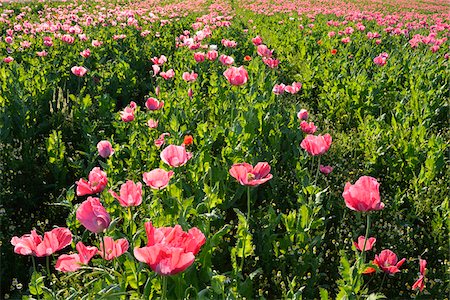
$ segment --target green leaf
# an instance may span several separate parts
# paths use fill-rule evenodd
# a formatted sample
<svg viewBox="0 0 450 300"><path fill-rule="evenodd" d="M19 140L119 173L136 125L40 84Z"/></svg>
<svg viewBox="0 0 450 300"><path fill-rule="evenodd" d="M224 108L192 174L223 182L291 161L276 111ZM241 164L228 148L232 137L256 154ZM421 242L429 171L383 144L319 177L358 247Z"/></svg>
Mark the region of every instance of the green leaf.
<svg viewBox="0 0 450 300"><path fill-rule="evenodd" d="M43 294L44 280L45 276L42 276L42 274L38 272L34 271L31 278L29 285L29 289L31 294L34 295L39 295Z"/></svg>

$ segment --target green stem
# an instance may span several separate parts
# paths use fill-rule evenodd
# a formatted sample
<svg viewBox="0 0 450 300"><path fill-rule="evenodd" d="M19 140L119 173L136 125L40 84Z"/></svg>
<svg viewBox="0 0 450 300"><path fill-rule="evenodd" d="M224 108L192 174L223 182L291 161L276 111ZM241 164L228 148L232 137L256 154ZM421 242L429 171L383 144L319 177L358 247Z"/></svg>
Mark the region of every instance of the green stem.
<svg viewBox="0 0 450 300"><path fill-rule="evenodd" d="M365 251L367 240L369 235L370 223L370 213L367 213L367 219L366 230L364 243L361 256L362 258L362 262L364 265L365 261Z"/></svg>
<svg viewBox="0 0 450 300"><path fill-rule="evenodd" d="M129 226L129 234L131 249L133 249L133 238L132 221L133 223L132 217L131 208L132 207L128 206L128 210Z"/></svg>
<svg viewBox="0 0 450 300"><path fill-rule="evenodd" d="M386 274L385 272L380 286L378 291L381 291L383 285L386 277L387 272Z"/></svg>
<svg viewBox="0 0 450 300"><path fill-rule="evenodd" d="M102 233L104 232L100 233L101 237L101 240L103 252L103 259L107 260L106 259L106 248L105 244L104 233Z"/></svg>
<svg viewBox="0 0 450 300"><path fill-rule="evenodd" d="M242 257L240 269L241 269L241 273L243 276L243 270L245 255L245 249L247 236L249 229L250 210L251 209L250 206L250 186L248 186L247 189L247 211L246 224L246 228L244 232L244 239L243 244Z"/></svg>
<svg viewBox="0 0 450 300"><path fill-rule="evenodd" d="M167 298L167 276L161 276L162 278L162 287L161 296L161 300L166 300Z"/></svg>
<svg viewBox="0 0 450 300"><path fill-rule="evenodd" d="M318 161L317 168L315 176L314 185L316 185L318 177L318 176L320 169L321 156L319 156Z"/></svg>
<svg viewBox="0 0 450 300"><path fill-rule="evenodd" d="M34 271L34 273L37 273L36 264L34 256L31 256L32 260L33 267ZM36 281L34 281L35 285L36 292L38 300L40 300L40 296L38 290L38 288L36 284Z"/></svg>
<svg viewBox="0 0 450 300"><path fill-rule="evenodd" d="M50 271L49 260L49 256L46 256L46 265L47 275L50 276Z"/></svg>

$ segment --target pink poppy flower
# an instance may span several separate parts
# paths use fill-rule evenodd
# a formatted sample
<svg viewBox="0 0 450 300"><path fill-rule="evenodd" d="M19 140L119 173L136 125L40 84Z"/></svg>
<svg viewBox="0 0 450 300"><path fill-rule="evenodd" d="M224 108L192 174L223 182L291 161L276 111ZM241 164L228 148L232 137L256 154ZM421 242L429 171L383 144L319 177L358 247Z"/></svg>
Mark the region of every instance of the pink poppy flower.
<svg viewBox="0 0 450 300"><path fill-rule="evenodd" d="M111 221L110 216L99 200L99 198L92 197L88 197L85 201L81 203L76 212L76 217L79 222L88 230L94 233L99 233L108 227Z"/></svg>
<svg viewBox="0 0 450 300"><path fill-rule="evenodd" d="M199 75L193 72L189 73L188 72L184 72L182 75L183 80L187 81L188 82L192 82L196 80L198 76Z"/></svg>
<svg viewBox="0 0 450 300"><path fill-rule="evenodd" d="M193 97L193 92L192 88L189 88L188 91L188 97L191 98Z"/></svg>
<svg viewBox="0 0 450 300"><path fill-rule="evenodd" d="M299 82L293 82L292 85L288 86L286 86L285 91L288 93L295 94L299 92L302 86L303 85Z"/></svg>
<svg viewBox="0 0 450 300"><path fill-rule="evenodd" d="M309 154L314 156L321 155L327 152L330 147L332 142L332 137L328 134L323 135L325 136L320 135L316 136L311 135L307 135L303 140L300 145L303 149L307 151Z"/></svg>
<svg viewBox="0 0 450 300"><path fill-rule="evenodd" d="M424 275L420 275L419 279L412 285L412 290L414 290L419 289L421 293L425 287L424 280Z"/></svg>
<svg viewBox="0 0 450 300"><path fill-rule="evenodd" d="M14 58L10 56L6 57L3 59L3 62L8 63L12 63L10 62L14 61Z"/></svg>
<svg viewBox="0 0 450 300"><path fill-rule="evenodd" d="M170 134L168 133L162 133L154 142L155 146L157 146L159 149L165 142L165 136L170 136Z"/></svg>
<svg viewBox="0 0 450 300"><path fill-rule="evenodd" d="M272 57L273 51L269 49L266 45L262 44L257 46L257 52L260 56L268 58Z"/></svg>
<svg viewBox="0 0 450 300"><path fill-rule="evenodd" d="M186 151L185 147L181 146L172 145L169 145L161 152L160 156L164 163L165 163L172 167L178 167L184 165L188 160L192 158L192 153Z"/></svg>
<svg viewBox="0 0 450 300"><path fill-rule="evenodd" d="M101 140L103 141L98 142L97 147L99 154L101 157L106 158L110 156L114 153L114 151L110 142L106 140Z"/></svg>
<svg viewBox="0 0 450 300"><path fill-rule="evenodd" d="M421 275L425 275L426 273L426 269L427 261L423 259L419 259L419 263L420 273Z"/></svg>
<svg viewBox="0 0 450 300"><path fill-rule="evenodd" d="M122 255L123 254L128 250L129 246L129 242L125 238L119 239L115 241L113 238L107 236L105 237L104 238L104 243L103 245L103 240L100 244L100 248L97 253L103 258L107 260L111 260Z"/></svg>
<svg viewBox="0 0 450 300"><path fill-rule="evenodd" d="M71 72L75 75L79 77L83 77L87 72L87 69L81 66L74 66L71 68Z"/></svg>
<svg viewBox="0 0 450 300"><path fill-rule="evenodd" d="M206 239L203 233L196 227L192 228L187 232L183 231L180 225L173 227L154 228L150 222L146 222L145 229L147 234L148 242L146 246L141 248L136 247L134 250L134 255L138 261L145 262L152 270L161 275L166 276L177 274L187 269L195 261L195 256L200 250L201 246L205 243Z"/></svg>
<svg viewBox="0 0 450 300"><path fill-rule="evenodd" d="M228 56L224 54L222 54L221 56L220 54L219 60L222 64L228 66L234 63L234 59L230 56Z"/></svg>
<svg viewBox="0 0 450 300"><path fill-rule="evenodd" d="M167 57L165 55L161 55L158 59L158 57L154 57L150 60L155 64L160 66L163 65L166 61L167 63Z"/></svg>
<svg viewBox="0 0 450 300"><path fill-rule="evenodd" d="M375 57L373 61L376 65L383 66L387 63L387 58L381 55L378 55L380 56Z"/></svg>
<svg viewBox="0 0 450 300"><path fill-rule="evenodd" d="M129 105L122 111L120 113L121 118L123 122L129 122L134 120L135 116L134 117L135 110L137 106L135 102L133 101L131 101Z"/></svg>
<svg viewBox="0 0 450 300"><path fill-rule="evenodd" d="M156 65L152 65L153 73L154 73L153 77L155 77L160 71L160 66L159 66L155 64Z"/></svg>
<svg viewBox="0 0 450 300"><path fill-rule="evenodd" d="M279 64L279 60L276 59L263 57L262 59L264 63L265 64L269 67L272 68L276 68Z"/></svg>
<svg viewBox="0 0 450 300"><path fill-rule="evenodd" d="M173 69L170 69L166 72L161 72L160 75L162 77L166 80L173 78L175 75L175 73Z"/></svg>
<svg viewBox="0 0 450 300"><path fill-rule="evenodd" d="M45 232L43 237L37 234L35 230L31 231L31 234L26 234L19 238L20 237L15 236L11 239L11 243L14 247L14 252L21 255L31 255L39 257L49 256L58 251L64 248L69 245L72 241L72 234L68 228L59 227L54 229L49 232Z"/></svg>
<svg viewBox="0 0 450 300"><path fill-rule="evenodd" d="M341 41L342 43L346 44L350 42L351 41L350 37L344 37L346 38L342 38Z"/></svg>
<svg viewBox="0 0 450 300"><path fill-rule="evenodd" d="M282 83L280 84L278 84L274 85L272 92L277 95L280 95L284 93L285 89L285 85Z"/></svg>
<svg viewBox="0 0 450 300"><path fill-rule="evenodd" d="M263 42L262 38L259 36L254 37L256 38L252 38L252 43L256 46L258 46L262 44Z"/></svg>
<svg viewBox="0 0 450 300"><path fill-rule="evenodd" d="M248 74L244 67L242 66L238 68L234 67L231 67L222 74L226 77L230 84L237 86L239 86L245 84L248 80Z"/></svg>
<svg viewBox="0 0 450 300"><path fill-rule="evenodd" d="M100 47L103 43L102 41L94 40L91 42L91 45L94 47Z"/></svg>
<svg viewBox="0 0 450 300"><path fill-rule="evenodd" d="M48 55L48 51L47 53L44 49L43 51L40 51L36 52L36 55L40 57L44 57Z"/></svg>
<svg viewBox="0 0 450 300"><path fill-rule="evenodd" d="M88 181L81 179L76 182L77 186L77 196L82 196L92 194L96 194L102 192L106 186L108 181L106 173L98 167L94 167L90 172L88 177Z"/></svg>
<svg viewBox="0 0 450 300"><path fill-rule="evenodd" d="M80 55L85 58L88 58L91 54L90 48L89 50L88 48L80 52Z"/></svg>
<svg viewBox="0 0 450 300"><path fill-rule="evenodd" d="M206 57L208 60L212 61L216 60L218 56L218 52L215 50L211 50L207 52Z"/></svg>
<svg viewBox="0 0 450 300"><path fill-rule="evenodd" d="M345 201L346 206L352 210L365 212L375 210L380 210L384 208L384 204L380 200L379 188L379 184L375 178L368 176L362 176L356 181L354 185L350 184L350 182L347 182L344 188L344 191L342 195Z"/></svg>
<svg viewBox="0 0 450 300"><path fill-rule="evenodd" d="M201 52L197 52L195 53L194 54L194 58L197 63L202 62L204 61L206 57L205 53Z"/></svg>
<svg viewBox="0 0 450 300"><path fill-rule="evenodd" d="M365 238L364 236L359 236L357 242L353 242L353 243L357 250L362 251L362 250L364 247L364 242L365 244L366 243L365 247L365 251L370 251L373 247L374 243L376 242L376 238L372 237L368 238L369 239L365 242Z"/></svg>
<svg viewBox="0 0 450 300"><path fill-rule="evenodd" d="M314 124L313 122L302 121L300 124L300 127L303 132L307 134L314 134L316 132L317 128Z"/></svg>
<svg viewBox="0 0 450 300"><path fill-rule="evenodd" d="M374 264L378 266L383 271L388 274L394 274L401 271L399 269L401 266L406 260L404 257L402 260L398 261L396 254L390 250L382 250L380 254L379 255L375 255Z"/></svg>
<svg viewBox="0 0 450 300"><path fill-rule="evenodd" d="M301 120L307 120L308 118L308 111L304 109L301 109L297 114L298 119Z"/></svg>
<svg viewBox="0 0 450 300"><path fill-rule="evenodd" d="M162 169L159 168L143 174L143 180L146 184L148 186L154 189L158 189L160 190L166 187L167 187L168 184L174 173L173 171L166 171Z"/></svg>
<svg viewBox="0 0 450 300"><path fill-rule="evenodd" d="M154 129L158 127L158 122L159 124L158 120L150 119L147 122L147 126L150 128Z"/></svg>
<svg viewBox="0 0 450 300"><path fill-rule="evenodd" d="M127 180L126 183L121 185L120 192L120 196L112 190L109 190L109 192L112 196L118 200L121 206L126 207L135 206L139 206L142 202L142 185L139 181L136 185L133 181Z"/></svg>
<svg viewBox="0 0 450 300"><path fill-rule="evenodd" d="M333 167L329 166L325 166L321 165L319 167L319 171L324 174L327 175L333 171Z"/></svg>
<svg viewBox="0 0 450 300"><path fill-rule="evenodd" d="M229 172L231 176L238 180L241 185L250 186L256 186L266 182L274 177L270 172L270 165L266 162L258 162L254 167L247 163L241 163L235 164L230 168Z"/></svg>
<svg viewBox="0 0 450 300"><path fill-rule="evenodd" d="M149 98L148 98L145 104L146 108L153 111L161 109L164 105L164 101L160 101L155 98L151 97Z"/></svg>
<svg viewBox="0 0 450 300"><path fill-rule="evenodd" d="M82 242L78 242L76 246L78 253L69 255L65 254L59 256L55 266L55 269L62 272L72 272L76 271L80 269L82 265L87 265L91 259L98 251L97 247L91 246L85 246Z"/></svg>

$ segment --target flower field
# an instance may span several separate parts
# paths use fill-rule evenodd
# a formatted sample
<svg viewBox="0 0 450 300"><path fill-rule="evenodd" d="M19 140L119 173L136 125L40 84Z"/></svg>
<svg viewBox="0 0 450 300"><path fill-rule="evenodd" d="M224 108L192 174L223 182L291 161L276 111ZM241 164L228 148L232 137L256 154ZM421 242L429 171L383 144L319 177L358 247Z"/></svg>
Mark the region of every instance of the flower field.
<svg viewBox="0 0 450 300"><path fill-rule="evenodd" d="M411 1L204 0L86 1L58 1L0 2L0 299L447 299L450 291L450 218L448 184L449 173L450 4L445 0Z"/></svg>

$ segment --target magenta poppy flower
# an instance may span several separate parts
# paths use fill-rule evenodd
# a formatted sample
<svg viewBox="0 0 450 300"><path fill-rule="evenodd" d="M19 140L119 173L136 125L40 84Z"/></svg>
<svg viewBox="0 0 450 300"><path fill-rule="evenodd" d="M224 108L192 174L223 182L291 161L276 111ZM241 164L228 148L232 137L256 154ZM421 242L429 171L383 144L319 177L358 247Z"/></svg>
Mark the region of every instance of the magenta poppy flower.
<svg viewBox="0 0 450 300"><path fill-rule="evenodd" d="M97 147L99 154L101 157L106 158L110 156L114 153L114 151L110 142L106 140L101 140L103 141L98 142Z"/></svg>
<svg viewBox="0 0 450 300"><path fill-rule="evenodd" d="M406 260L404 257L402 260L398 261L396 254L390 250L383 250L379 255L375 255L374 264L378 266L381 270L388 274L394 274L401 271L399 269Z"/></svg>
<svg viewBox="0 0 450 300"><path fill-rule="evenodd" d="M319 171L324 174L327 175L332 172L334 168L333 167L328 165L329 166L325 166L321 165L319 167Z"/></svg>
<svg viewBox="0 0 450 300"><path fill-rule="evenodd" d="M254 167L247 163L239 163L235 164L230 168L229 172L231 176L238 180L241 185L250 186L256 186L266 182L274 177L270 172L270 165L266 162L258 162Z"/></svg>
<svg viewBox="0 0 450 300"><path fill-rule="evenodd" d="M357 250L362 251L362 250L364 247L364 243L366 243L365 247L365 251L370 251L373 247L374 243L376 242L376 238L372 237L368 238L366 242L365 241L365 237L363 236L359 236L357 242L353 242L353 243Z"/></svg>
<svg viewBox="0 0 450 300"><path fill-rule="evenodd" d="M384 208L384 204L380 201L379 184L375 178L368 176L362 176L356 181L354 185L350 184L350 182L347 182L344 188L344 191L342 195L345 201L347 207L353 210L358 211L363 211L365 212L375 210L380 210Z"/></svg>
<svg viewBox="0 0 450 300"><path fill-rule="evenodd" d="M115 241L113 238L107 236L105 237L104 238L104 246L103 244L103 240L100 244L100 249L98 250L98 254L103 258L107 260L111 260L122 255L123 254L128 250L129 246L129 242L125 238L119 239Z"/></svg>
<svg viewBox="0 0 450 300"><path fill-rule="evenodd" d="M332 142L332 137L328 134L324 134L326 135L317 135L319 136L308 135L304 138L300 145L304 150L306 150L309 154L314 156L321 155L327 152L330 147Z"/></svg>
<svg viewBox="0 0 450 300"><path fill-rule="evenodd" d="M139 181L136 185L133 181L127 180L127 182L126 183L121 185L120 192L120 196L112 190L109 190L109 193L118 200L121 206L126 207L135 206L139 206L142 202L142 185Z"/></svg>
<svg viewBox="0 0 450 300"><path fill-rule="evenodd" d="M195 261L195 256L200 250L201 246L205 243L206 239L203 233L197 228L191 228L188 232L184 232L179 224L173 227L154 228L150 222L146 222L145 226L148 242L146 246L141 248L136 247L134 250L134 255L138 261L144 262L155 272L163 276L173 275L181 272L187 269Z"/></svg>
<svg viewBox="0 0 450 300"><path fill-rule="evenodd" d="M21 255L31 255L39 257L48 256L64 248L69 245L72 241L72 234L68 228L59 227L54 229L49 232L45 232L43 237L37 234L35 230L31 231L31 234L26 234L19 238L20 237L15 236L11 239L11 243L14 247L14 252Z"/></svg>
<svg viewBox="0 0 450 300"><path fill-rule="evenodd" d="M145 104L146 108L153 111L158 110L160 110L164 105L164 101L160 101L155 98L151 97L149 98L148 98Z"/></svg>
<svg viewBox="0 0 450 300"><path fill-rule="evenodd" d="M178 167L184 165L188 160L192 158L192 153L186 151L185 147L181 146L172 145L169 145L161 152L160 156L164 163L165 163L172 167Z"/></svg>
<svg viewBox="0 0 450 300"><path fill-rule="evenodd" d="M76 213L76 217L79 222L88 230L94 233L99 233L108 227L111 221L110 216L99 200L99 198L89 197L78 207Z"/></svg>
<svg viewBox="0 0 450 300"><path fill-rule="evenodd" d="M243 85L247 82L249 77L247 72L243 66L242 66L238 68L234 67L231 67L222 74L226 77L230 84L237 86Z"/></svg>
<svg viewBox="0 0 450 300"><path fill-rule="evenodd" d="M103 191L106 186L108 181L106 172L102 171L99 167L94 167L89 174L87 182L84 178L76 182L77 186L77 196L81 196L99 193Z"/></svg>

